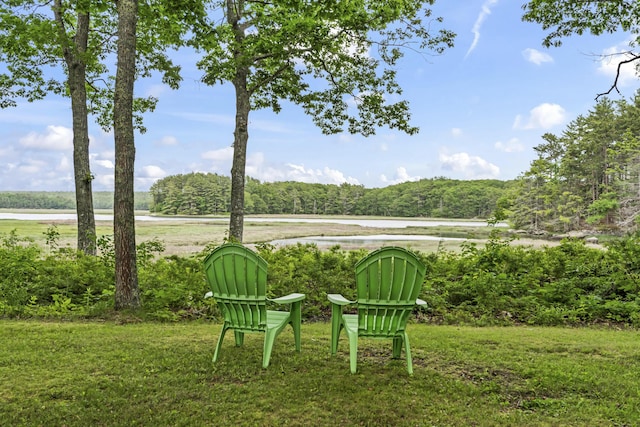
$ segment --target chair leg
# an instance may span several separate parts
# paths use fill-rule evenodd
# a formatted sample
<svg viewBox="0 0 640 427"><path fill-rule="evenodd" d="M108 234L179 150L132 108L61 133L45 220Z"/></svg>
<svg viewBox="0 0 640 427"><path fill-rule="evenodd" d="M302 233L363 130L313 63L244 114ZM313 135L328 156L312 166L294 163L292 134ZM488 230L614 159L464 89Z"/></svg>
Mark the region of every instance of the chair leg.
<svg viewBox="0 0 640 427"><path fill-rule="evenodd" d="M336 304L332 304L331 327L331 354L336 356L338 346L339 336L343 326L342 314L342 310L340 306Z"/></svg>
<svg viewBox="0 0 640 427"><path fill-rule="evenodd" d="M270 358L274 342L278 333L277 329L268 329L265 333L264 343L263 348L263 360L262 367L266 369L270 362Z"/></svg>
<svg viewBox="0 0 640 427"><path fill-rule="evenodd" d="M396 336L393 339L392 354L394 359L397 359L401 357L401 353L403 341L401 337Z"/></svg>
<svg viewBox="0 0 640 427"><path fill-rule="evenodd" d="M408 370L409 375L413 375L412 358L408 336L405 331L404 337L405 347L405 352L407 363L407 372Z"/></svg>
<svg viewBox="0 0 640 427"><path fill-rule="evenodd" d="M296 352L301 352L301 302L297 301L291 305L290 316L290 323L293 329Z"/></svg>
<svg viewBox="0 0 640 427"><path fill-rule="evenodd" d="M358 341L358 337L357 333L348 334L349 339L350 355L350 370L352 374L355 374L357 370L357 361Z"/></svg>
<svg viewBox="0 0 640 427"><path fill-rule="evenodd" d="M235 343L237 347L239 347L243 345L244 339L244 332L234 330L235 339Z"/></svg>
<svg viewBox="0 0 640 427"><path fill-rule="evenodd" d="M213 359L213 363L215 363L218 359L219 353L221 349L224 338L225 335L228 328L226 324L224 324L220 335L214 352Z"/></svg>

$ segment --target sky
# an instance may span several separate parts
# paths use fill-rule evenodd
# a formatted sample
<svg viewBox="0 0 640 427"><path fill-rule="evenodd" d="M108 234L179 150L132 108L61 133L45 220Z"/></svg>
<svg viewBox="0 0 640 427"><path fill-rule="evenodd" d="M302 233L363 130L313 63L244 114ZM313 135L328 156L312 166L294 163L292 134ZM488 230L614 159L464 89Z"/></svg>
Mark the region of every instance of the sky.
<svg viewBox="0 0 640 427"><path fill-rule="evenodd" d="M523 0L477 0L453 1L437 0L433 14L444 18L443 27L457 33L454 47L437 56L408 52L398 67L398 80L411 107L413 125L420 127L420 133L411 136L383 127L373 136L365 137L347 134L323 135L298 106L286 104L278 115L268 110L253 111L250 116L246 174L263 182L286 181L331 184L347 183L376 188L427 178L442 177L461 180L484 179L513 180L526 171L536 156L533 148L543 142L541 136L548 132L560 135L569 123L594 108L596 94L608 91L614 80L617 63L604 56L627 50L630 34L620 33L597 37L586 35L564 39L561 48L544 48L541 43L545 33L538 24L521 22ZM178 51L173 57L183 68L181 89L174 91L153 78L136 82L137 95L154 95L160 99L156 111L145 115L146 134L136 134L135 190L146 191L156 180L172 175L199 172L230 176L234 121L234 93L231 84L211 87L200 82L201 72L194 66L198 55ZM53 96L0 111L0 191L74 191L70 100ZM95 177L93 191L113 191L114 137L93 123L90 128L91 169ZM625 66L618 84L622 94L612 93L610 99L630 98L640 86L633 66Z"/></svg>

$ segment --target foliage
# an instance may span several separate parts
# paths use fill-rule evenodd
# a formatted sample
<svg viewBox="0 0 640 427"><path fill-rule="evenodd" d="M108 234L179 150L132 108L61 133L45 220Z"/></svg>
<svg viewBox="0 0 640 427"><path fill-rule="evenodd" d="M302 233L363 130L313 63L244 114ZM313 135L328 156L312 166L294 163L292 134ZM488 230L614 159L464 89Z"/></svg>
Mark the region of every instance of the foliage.
<svg viewBox="0 0 640 427"><path fill-rule="evenodd" d="M319 214L462 218L488 218L496 209L497 200L506 193L512 182L493 180L477 180L465 181L442 178L426 179L379 188L368 189L360 185L342 184L315 184L296 182L262 182L248 177L245 189L245 212L251 214ZM215 174L191 173L189 174L168 176L155 182L150 189L151 211L168 215L219 214L229 213L231 178Z"/></svg>
<svg viewBox="0 0 640 427"><path fill-rule="evenodd" d="M35 191L0 191L0 209L61 209L70 210L75 209L76 205L75 196L73 192L58 191L45 192ZM93 204L96 209L113 210L113 191L92 191L93 199ZM150 202L150 192L135 192L134 196L135 206L135 210L149 210Z"/></svg>
<svg viewBox="0 0 640 427"><path fill-rule="evenodd" d="M604 98L586 115L573 120L561 135L544 134L542 143L535 148L538 158L531 163L531 168L521 176L510 192L505 192L503 201L510 213L508 218L516 227L538 232L564 232L587 229L624 233L636 230L636 219L640 214L640 121L640 91L629 101L624 99L614 102Z"/></svg>
<svg viewBox="0 0 640 427"><path fill-rule="evenodd" d="M635 63L636 67L640 67L640 53L638 49L640 45L640 4L636 1L570 1L560 2L552 0L533 0L523 5L524 12L523 21L541 23L543 30L550 30L543 40L544 47L561 46L563 38L590 33L597 36L608 33L624 32L631 35L629 42L630 50L613 53L608 56L618 58L618 73L615 80L609 90L598 95L596 99L602 95L611 93L614 89L618 91L618 80L620 76L620 66L629 63Z"/></svg>
<svg viewBox="0 0 640 427"><path fill-rule="evenodd" d="M420 255L428 267L421 299L428 301L428 309L419 316L432 322L482 325L505 324L556 325L578 325L605 323L640 326L640 268L635 261L640 257L640 236L630 236L607 243L606 250L589 247L580 241L565 240L559 246L534 248L514 244L495 235L481 248L470 242L465 244L462 252L439 251ZM114 261L113 240L108 236L99 237L99 257L92 257L64 248L52 248L46 253L39 247L12 232L0 238L0 263L4 267L0 272L0 316L59 316L68 317L108 315L113 306L114 280ZM312 244L289 246L278 248L263 243L256 250L269 263L268 282L270 296L280 296L293 292L304 292L307 297L303 306L304 319L327 319L330 315L326 293L339 293L353 299L355 290L354 265L367 253L363 250L346 251L337 246L325 251ZM139 244L137 253L140 291L144 309L139 314L154 319L173 320L219 316L214 301L203 299L207 289L201 263L209 249L193 257L161 256L162 242L156 240Z"/></svg>
<svg viewBox="0 0 640 427"><path fill-rule="evenodd" d="M330 308L326 297L326 293L341 293L348 298L355 298L355 280L354 273L355 263L366 254L364 250L344 252L337 246L323 252L319 250L317 246L309 244L300 244L289 246L276 250L273 246L265 244L258 247L259 253L269 264L268 274L269 296L281 296L296 292L302 292L307 295L302 307L304 318L327 318L330 314Z"/></svg>
<svg viewBox="0 0 640 427"><path fill-rule="evenodd" d="M113 93L114 73L109 61L116 52L117 16L114 3L101 0L80 0L51 2L36 0L18 0L0 2L0 13L2 24L0 28L0 61L7 65L6 71L0 75L0 108L15 106L20 100L35 101L43 98L49 93L71 97L67 79L56 80L61 74L55 70L61 67L68 76L70 66L65 61L70 53L75 64L86 66L86 84L89 110L104 129L112 128ZM180 81L179 67L173 64L168 55L169 48L181 46L181 37L189 26L203 13L202 4L192 2L187 6L182 0L153 0L140 6L137 57L137 77L149 77L154 71L162 73L162 82L175 89ZM134 104L135 122L138 129L144 131L141 113L154 110L157 99L150 97L137 99ZM87 45L84 49L78 44L79 23L85 15L87 23Z"/></svg>
<svg viewBox="0 0 640 427"><path fill-rule="evenodd" d="M204 294L208 291L206 283L203 279L200 259L192 258L171 257L161 258L147 264L139 270L139 277L142 296L142 305L151 318L161 320L169 320L173 321L182 319L197 318L217 313L217 309L213 306L212 301L203 300Z"/></svg>

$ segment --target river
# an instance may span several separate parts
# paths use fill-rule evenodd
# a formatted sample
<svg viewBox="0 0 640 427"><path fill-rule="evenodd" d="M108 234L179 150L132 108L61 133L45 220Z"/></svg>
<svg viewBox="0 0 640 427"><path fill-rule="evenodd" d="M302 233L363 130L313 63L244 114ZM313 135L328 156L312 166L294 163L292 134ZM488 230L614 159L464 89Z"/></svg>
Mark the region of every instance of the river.
<svg viewBox="0 0 640 427"><path fill-rule="evenodd" d="M394 228L447 226L478 227L488 226L487 221L460 221L438 220L406 219L366 219L356 218L350 219L342 218L274 217L256 217L246 216L244 222L276 222L299 223L331 223L349 225L355 225L374 228ZM0 212L0 220L60 221L76 220L76 214L70 213L18 213ZM177 217L142 215L136 215L136 221L194 221L217 222L228 222L228 217ZM107 214L96 214L94 218L98 221L113 221L113 215ZM507 224L500 223L498 227L507 227Z"/></svg>

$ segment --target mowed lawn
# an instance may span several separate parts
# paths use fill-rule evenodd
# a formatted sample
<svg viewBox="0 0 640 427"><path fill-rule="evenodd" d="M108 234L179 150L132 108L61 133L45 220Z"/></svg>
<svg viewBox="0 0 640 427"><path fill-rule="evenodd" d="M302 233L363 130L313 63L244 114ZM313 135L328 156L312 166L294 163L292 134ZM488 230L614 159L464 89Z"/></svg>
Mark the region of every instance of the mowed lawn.
<svg viewBox="0 0 640 427"><path fill-rule="evenodd" d="M262 335L247 334L243 348L235 348L232 334L227 335L219 362L213 366L211 359L221 325L207 322L162 323L105 321L65 322L0 320L0 426L350 426L354 425L407 426L640 426L640 337L637 331L606 328L558 328L524 327L480 328L415 324L409 326L415 373L408 377L404 359L390 359L390 342L360 340L358 374L349 374L348 345L343 335L336 358L329 355L329 323L303 323L302 353L295 353L291 329L285 330L276 342L269 369L261 369Z"/></svg>

